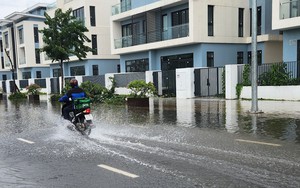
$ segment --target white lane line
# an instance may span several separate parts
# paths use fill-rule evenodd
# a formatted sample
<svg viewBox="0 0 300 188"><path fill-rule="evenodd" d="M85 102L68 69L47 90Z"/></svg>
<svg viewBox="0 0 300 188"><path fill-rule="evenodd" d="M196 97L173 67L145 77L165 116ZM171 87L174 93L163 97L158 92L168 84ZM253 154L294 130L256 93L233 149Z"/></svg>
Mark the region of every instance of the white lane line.
<svg viewBox="0 0 300 188"><path fill-rule="evenodd" d="M16 138L19 140L26 143L30 144L34 144L34 142L20 138Z"/></svg>
<svg viewBox="0 0 300 188"><path fill-rule="evenodd" d="M281 145L280 144L276 144L264 142L253 141L249 140L237 139L235 139L236 141L250 143L256 144L267 145L276 147L280 147Z"/></svg>
<svg viewBox="0 0 300 188"><path fill-rule="evenodd" d="M128 173L128 172L117 169L103 164L99 165L98 166L100 167L113 172L118 173L131 178L135 178L140 177L134 174Z"/></svg>

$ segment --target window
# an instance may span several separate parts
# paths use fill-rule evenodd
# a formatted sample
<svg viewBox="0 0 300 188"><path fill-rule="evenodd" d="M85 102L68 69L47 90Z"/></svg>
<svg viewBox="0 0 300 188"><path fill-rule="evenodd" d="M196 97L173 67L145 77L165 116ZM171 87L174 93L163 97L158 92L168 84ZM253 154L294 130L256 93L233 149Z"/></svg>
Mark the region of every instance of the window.
<svg viewBox="0 0 300 188"><path fill-rule="evenodd" d="M99 70L98 65L92 65L93 73L93 75L99 75Z"/></svg>
<svg viewBox="0 0 300 188"><path fill-rule="evenodd" d="M73 10L73 16L74 16L78 19L76 20L82 21L83 25L85 20L84 17L84 7L80 7L82 8L79 8L75 10Z"/></svg>
<svg viewBox="0 0 300 188"><path fill-rule="evenodd" d="M61 75L61 69L59 68L55 69L53 69L53 77L60 77Z"/></svg>
<svg viewBox="0 0 300 188"><path fill-rule="evenodd" d="M262 17L261 18L262 14L262 10L261 7L257 7L257 35L261 35L261 31Z"/></svg>
<svg viewBox="0 0 300 188"><path fill-rule="evenodd" d="M5 44L5 48L9 48L8 34L9 33L5 33L4 36Z"/></svg>
<svg viewBox="0 0 300 188"><path fill-rule="evenodd" d="M172 26L182 25L185 24L189 23L189 11L188 9L184 9L184 10L177 11L172 13Z"/></svg>
<svg viewBox="0 0 300 188"><path fill-rule="evenodd" d="M22 75L23 79L30 79L31 77L31 72L23 72Z"/></svg>
<svg viewBox="0 0 300 188"><path fill-rule="evenodd" d="M214 52L207 52L207 67L214 67Z"/></svg>
<svg viewBox="0 0 300 188"><path fill-rule="evenodd" d="M24 38L23 34L24 36L23 31L23 27L19 28L18 28L19 42L19 44L23 44L24 43L24 39L23 36Z"/></svg>
<svg viewBox="0 0 300 188"><path fill-rule="evenodd" d="M149 59L140 59L136 60L129 60L125 62L126 66L126 72L144 72L149 70Z"/></svg>
<svg viewBox="0 0 300 188"><path fill-rule="evenodd" d="M41 71L36 71L36 78L41 78Z"/></svg>
<svg viewBox="0 0 300 188"><path fill-rule="evenodd" d="M243 57L243 52L237 52L237 64L243 64L243 60L244 62Z"/></svg>
<svg viewBox="0 0 300 188"><path fill-rule="evenodd" d="M208 36L213 36L214 34L214 6L208 5Z"/></svg>
<svg viewBox="0 0 300 188"><path fill-rule="evenodd" d="M84 75L85 75L85 67L83 66L77 66L73 67L70 67L70 70L71 76Z"/></svg>
<svg viewBox="0 0 300 188"><path fill-rule="evenodd" d="M119 63L117 66L117 73L120 73L121 72L121 68Z"/></svg>
<svg viewBox="0 0 300 188"><path fill-rule="evenodd" d="M2 75L2 80L7 80L7 75Z"/></svg>
<svg viewBox="0 0 300 188"><path fill-rule="evenodd" d="M257 65L262 65L262 50L258 50L257 53ZM252 53L250 50L248 53L248 64L251 65L252 63Z"/></svg>
<svg viewBox="0 0 300 188"><path fill-rule="evenodd" d="M261 28L262 20L261 15L262 17L262 11L261 7L257 7L257 35L261 35ZM253 22L252 17L252 9L250 9L250 36L252 36L252 20Z"/></svg>
<svg viewBox="0 0 300 188"><path fill-rule="evenodd" d="M40 58L40 54L39 49L35 49L35 56L36 64L40 64L41 62Z"/></svg>
<svg viewBox="0 0 300 188"><path fill-rule="evenodd" d="M92 35L92 51L93 49L92 53L93 55L97 55L98 54L97 43L97 35Z"/></svg>
<svg viewBox="0 0 300 188"><path fill-rule="evenodd" d="M96 22L95 11L95 6L90 6L90 22L91 26L96 26Z"/></svg>
<svg viewBox="0 0 300 188"><path fill-rule="evenodd" d="M130 24L126 24L128 25L123 25L122 28L122 37L128 36L132 35L132 25Z"/></svg>
<svg viewBox="0 0 300 188"><path fill-rule="evenodd" d="M34 41L35 43L39 43L39 36L38 25L34 25Z"/></svg>
<svg viewBox="0 0 300 188"><path fill-rule="evenodd" d="M239 37L243 37L244 33L243 34L244 26L244 10L243 8L239 8L238 15L238 35Z"/></svg>

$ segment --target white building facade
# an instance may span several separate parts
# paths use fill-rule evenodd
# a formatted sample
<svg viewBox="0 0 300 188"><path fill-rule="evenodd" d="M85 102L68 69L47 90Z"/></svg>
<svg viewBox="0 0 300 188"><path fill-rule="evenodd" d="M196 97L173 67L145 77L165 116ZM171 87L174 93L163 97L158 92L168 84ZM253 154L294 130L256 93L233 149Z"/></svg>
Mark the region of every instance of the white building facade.
<svg viewBox="0 0 300 188"><path fill-rule="evenodd" d="M233 0L229 1L219 0L195 1L196 0L147 0L143 1L135 0L122 0L119 5L114 6L112 10L113 14L111 21L112 45L112 53L120 56L121 72L134 72L152 70L172 70L177 68L194 67L216 67L223 66L227 64L246 64L251 62L251 1L247 0ZM272 0L258 0L257 14L258 24L258 64L278 62L282 60L282 37L278 31L272 31L271 25L272 19Z"/></svg>
<svg viewBox="0 0 300 188"><path fill-rule="evenodd" d="M80 76L103 75L107 73L113 73L118 72L119 66L119 55L111 55L110 38L110 23L111 7L119 1L115 0L57 0L56 3L49 6L47 12L50 16L54 15L55 10L59 8L65 11L71 8L74 16L78 19L82 21L89 31L84 34L90 39L91 39L91 43L86 43L95 51L87 54L87 57L83 61L79 61L75 56L70 56L70 61L64 63L64 76ZM60 76L60 67L58 62L53 62L50 60L46 60L47 64L50 65L50 76L55 77Z"/></svg>
<svg viewBox="0 0 300 188"><path fill-rule="evenodd" d="M296 62L294 61L300 62L300 0L273 0L273 15L272 26L273 30L277 30L282 32L283 34L283 61L286 62Z"/></svg>
<svg viewBox="0 0 300 188"><path fill-rule="evenodd" d="M21 12L15 12L5 17L5 19L0 21L1 30L2 32L2 54L0 72L2 80L11 79L13 74L10 71L13 65L15 69L15 79L23 79L36 78L49 77L49 66L44 63L42 55L38 50L41 45L43 45L42 37L37 30L44 28L44 16L43 16L47 6L46 4L37 4L32 7Z"/></svg>

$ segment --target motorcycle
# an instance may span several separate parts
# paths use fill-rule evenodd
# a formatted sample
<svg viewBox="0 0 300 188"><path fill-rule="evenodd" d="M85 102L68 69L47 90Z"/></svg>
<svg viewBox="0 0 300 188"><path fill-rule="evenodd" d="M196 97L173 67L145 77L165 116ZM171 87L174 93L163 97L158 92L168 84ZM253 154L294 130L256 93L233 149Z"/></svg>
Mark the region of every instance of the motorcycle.
<svg viewBox="0 0 300 188"><path fill-rule="evenodd" d="M75 109L71 112L69 114L71 120L70 120L73 125L73 128L78 131L83 135L90 135L92 127L93 129L94 127L94 126L92 122L93 118L92 113L91 115L90 103L91 103L90 99L86 98L81 98L83 99L77 99L73 100L74 108Z"/></svg>

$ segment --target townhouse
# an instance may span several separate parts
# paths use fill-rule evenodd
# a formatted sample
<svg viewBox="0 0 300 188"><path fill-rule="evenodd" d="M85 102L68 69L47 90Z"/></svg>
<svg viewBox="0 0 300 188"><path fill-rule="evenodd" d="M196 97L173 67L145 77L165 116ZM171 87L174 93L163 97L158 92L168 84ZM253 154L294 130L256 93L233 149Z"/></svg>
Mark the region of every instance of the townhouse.
<svg viewBox="0 0 300 188"><path fill-rule="evenodd" d="M12 79L12 75L10 71L12 68L11 63L15 69L15 75L14 75L16 79L23 79L36 78L49 77L49 66L45 64L44 65L43 56L38 50L42 44L43 46L42 37L37 30L44 28L44 13L48 4L39 3L21 12L14 12L10 15L6 16L4 20L0 20L0 25L2 33L2 51L0 72L2 80Z"/></svg>
<svg viewBox="0 0 300 188"><path fill-rule="evenodd" d="M56 3L52 4L48 6L47 13L52 17L54 16L55 10L59 8L65 11L71 8L75 17L83 22L86 27L88 28L89 32L85 33L88 38L91 39L91 43L87 43L94 51L87 54L87 57L83 61L79 61L75 56L70 56L69 62L64 62L64 76L80 76L103 75L107 73L113 73L118 72L119 68L119 55L111 55L110 28L110 23L111 7L119 1L115 0L83 0L57 0ZM60 67L58 62L53 62L47 58L46 62L50 67L50 76L55 77L60 76Z"/></svg>
<svg viewBox="0 0 300 188"><path fill-rule="evenodd" d="M251 26L252 22L251 5L251 0L233 0L229 1L219 0L205 0L201 1L189 0L147 0L143 1L135 0L121 0L120 3L112 7L111 30L112 36L112 53L120 56L121 72L136 72L152 70L173 70L177 68L194 67L216 67L223 66L227 64L244 64L251 63ZM282 61L282 36L279 31L273 31L271 26L272 20L272 0L258 0L257 3L258 64L278 62Z"/></svg>
<svg viewBox="0 0 300 188"><path fill-rule="evenodd" d="M272 26L273 30L277 30L283 33L283 61L286 62L300 62L300 0L273 0L273 13ZM299 65L298 68L298 75L300 71Z"/></svg>

